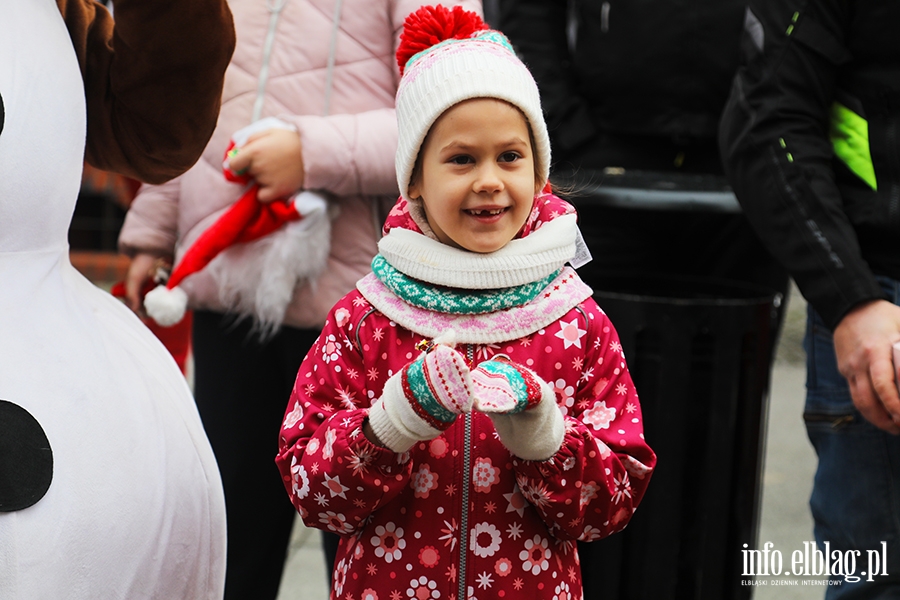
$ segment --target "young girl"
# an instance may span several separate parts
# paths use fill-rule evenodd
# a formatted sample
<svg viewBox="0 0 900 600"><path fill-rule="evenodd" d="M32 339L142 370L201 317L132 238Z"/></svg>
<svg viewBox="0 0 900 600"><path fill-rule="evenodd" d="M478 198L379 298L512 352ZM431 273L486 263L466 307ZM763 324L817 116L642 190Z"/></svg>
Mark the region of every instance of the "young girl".
<svg viewBox="0 0 900 600"><path fill-rule="evenodd" d="M645 491L656 457L643 439L640 407L614 328L568 262L575 254L577 231L574 209L545 189L550 161L549 143L535 82L503 36L466 11L427 6L407 18L398 57L403 73L396 99L400 136L395 162L402 196L386 222L372 272L332 309L321 336L302 364L284 419L277 462L292 501L307 524L343 535L333 579L333 598L365 600L411 598L581 598L582 592L576 540L595 540L625 527Z"/></svg>

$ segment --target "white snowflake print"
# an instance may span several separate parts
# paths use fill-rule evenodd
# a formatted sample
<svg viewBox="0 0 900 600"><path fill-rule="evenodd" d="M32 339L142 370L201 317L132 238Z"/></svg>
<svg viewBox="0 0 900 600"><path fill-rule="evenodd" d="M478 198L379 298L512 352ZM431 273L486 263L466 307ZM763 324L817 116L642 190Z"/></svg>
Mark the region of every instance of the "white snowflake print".
<svg viewBox="0 0 900 600"><path fill-rule="evenodd" d="M627 386L623 383L618 383L616 387L616 393L619 395L626 395L627 393Z"/></svg>
<svg viewBox="0 0 900 600"><path fill-rule="evenodd" d="M624 357L623 351L620 342L616 341L614 341L610 343L610 350L613 352L621 354Z"/></svg>
<svg viewBox="0 0 900 600"><path fill-rule="evenodd" d="M283 427L285 429L289 429L295 426L303 417L304 411L299 401L295 401L294 407L291 412L286 415L284 420Z"/></svg>
<svg viewBox="0 0 900 600"><path fill-rule="evenodd" d="M625 498L631 498L631 491L629 478L627 473L622 473L621 477L614 477L615 491L613 498L614 503L618 504Z"/></svg>
<svg viewBox="0 0 900 600"><path fill-rule="evenodd" d="M574 386L568 384L568 383L565 379L559 378L553 384L553 388L557 398L557 403L562 409L563 415L568 415L570 408L574 406L575 399L574 398L575 390Z"/></svg>
<svg viewBox="0 0 900 600"><path fill-rule="evenodd" d="M322 358L326 364L339 360L341 356L341 345L337 340L333 334L329 334L322 339L320 347L322 352Z"/></svg>
<svg viewBox="0 0 900 600"><path fill-rule="evenodd" d="M362 446L359 446L354 448L348 459L348 465L351 469L354 475L363 475L368 472L368 468L374 459L374 455L373 451Z"/></svg>
<svg viewBox="0 0 900 600"><path fill-rule="evenodd" d="M518 522L514 522L506 530L507 534L510 539L517 540L522 534L522 527Z"/></svg>
<svg viewBox="0 0 900 600"><path fill-rule="evenodd" d="M488 522L477 523L470 533L470 540L473 552L478 556L483 558L493 556L500 548L502 539L500 531L492 524Z"/></svg>
<svg viewBox="0 0 900 600"><path fill-rule="evenodd" d="M444 521L445 527L441 529L442 536L437 539L443 540L445 546L450 546L451 551L454 549L457 542L457 532L458 526L455 519L451 519L451 522Z"/></svg>
<svg viewBox="0 0 900 600"><path fill-rule="evenodd" d="M550 501L550 493L544 481L537 480L533 485L529 480L524 477L518 477L517 482L522 493L529 502L534 506L538 508L546 507Z"/></svg>
<svg viewBox="0 0 900 600"><path fill-rule="evenodd" d="M485 590L490 588L493 582L493 578L491 576L488 572L484 572L477 576L478 587Z"/></svg>
<svg viewBox="0 0 900 600"><path fill-rule="evenodd" d="M322 484L330 493L330 498L339 497L346 500L345 492L351 489L341 484L338 474L332 478L328 473L324 473L325 480Z"/></svg>
<svg viewBox="0 0 900 600"><path fill-rule="evenodd" d="M303 499L308 495L310 487L308 477L305 468L298 461L295 455L292 459L291 467L292 481L292 492L296 498Z"/></svg>
<svg viewBox="0 0 900 600"><path fill-rule="evenodd" d="M417 600L427 600L440 598L440 593L437 589L437 583L425 576L421 576L417 579L410 580L410 586L406 591L407 597Z"/></svg>
<svg viewBox="0 0 900 600"><path fill-rule="evenodd" d="M519 554L519 558L522 562L522 568L527 572L537 575L549 568L549 560L551 557L551 553L548 540L537 534L532 538L525 541L524 548Z"/></svg>
<svg viewBox="0 0 900 600"><path fill-rule="evenodd" d="M581 349L581 344L580 339L586 335L587 331L583 330L578 327L577 318L573 318L572 322L567 322L560 320L560 330L554 335L558 338L562 339L564 344L564 350L574 345L577 348Z"/></svg>
<svg viewBox="0 0 900 600"><path fill-rule="evenodd" d="M604 429L608 429L610 424L614 420L616 413L616 407L607 407L605 401L596 401L590 409L586 410L583 414L584 421L590 425L596 430Z"/></svg>
<svg viewBox="0 0 900 600"><path fill-rule="evenodd" d="M343 407L348 410L352 410L356 408L355 399L355 392L351 391L349 387L335 388L336 395L334 400L338 400Z"/></svg>
<svg viewBox="0 0 900 600"><path fill-rule="evenodd" d="M390 522L383 526L380 525L375 528L375 536L371 537L370 542L375 548L374 552L377 557L384 558L385 562L390 563L396 560L400 560L402 556L402 551L406 546L406 542L403 538L404 532L403 528L398 528L395 523Z"/></svg>
<svg viewBox="0 0 900 600"><path fill-rule="evenodd" d="M573 600L568 583L561 581L555 588L553 598L552 600Z"/></svg>
<svg viewBox="0 0 900 600"><path fill-rule="evenodd" d="M487 360L500 349L500 346L496 344L487 344L485 345L479 345L475 350L475 357L478 359Z"/></svg>
<svg viewBox="0 0 900 600"><path fill-rule="evenodd" d="M331 531L339 534L352 532L353 528L347 521L345 516L340 513L336 513L331 511L318 514L320 523L325 524L327 528Z"/></svg>

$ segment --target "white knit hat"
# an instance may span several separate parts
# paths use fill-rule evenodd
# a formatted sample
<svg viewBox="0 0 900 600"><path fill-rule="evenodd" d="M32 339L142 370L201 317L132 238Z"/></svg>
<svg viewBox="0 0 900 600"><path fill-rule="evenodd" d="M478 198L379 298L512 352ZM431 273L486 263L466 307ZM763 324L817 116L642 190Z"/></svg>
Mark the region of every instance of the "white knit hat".
<svg viewBox="0 0 900 600"><path fill-rule="evenodd" d="M537 84L528 69L516 55L508 39L498 31L489 29L478 15L456 6L451 10L441 6L426 6L409 15L405 22L397 57L402 75L396 97L396 110L399 128L399 136L395 162L398 184L402 195L407 201L410 181L421 146L434 122L448 109L465 100L473 98L494 98L506 101L520 109L528 120L534 140L538 181L542 189L549 176L550 156L550 142L541 107Z"/></svg>

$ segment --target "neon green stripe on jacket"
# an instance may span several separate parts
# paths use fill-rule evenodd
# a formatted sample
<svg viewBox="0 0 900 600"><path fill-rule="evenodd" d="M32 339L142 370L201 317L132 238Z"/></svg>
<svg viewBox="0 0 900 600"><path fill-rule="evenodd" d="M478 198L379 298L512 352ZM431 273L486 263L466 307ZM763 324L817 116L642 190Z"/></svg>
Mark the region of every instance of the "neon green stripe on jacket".
<svg viewBox="0 0 900 600"><path fill-rule="evenodd" d="M849 169L871 188L877 191L877 182L870 151L868 132L868 121L839 102L833 102L831 110L830 137L836 156L847 165Z"/></svg>

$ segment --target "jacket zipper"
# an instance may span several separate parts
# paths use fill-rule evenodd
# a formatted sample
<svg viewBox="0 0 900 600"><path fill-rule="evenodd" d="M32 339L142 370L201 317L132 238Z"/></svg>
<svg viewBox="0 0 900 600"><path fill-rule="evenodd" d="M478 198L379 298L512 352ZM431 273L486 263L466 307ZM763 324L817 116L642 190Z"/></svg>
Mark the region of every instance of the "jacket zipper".
<svg viewBox="0 0 900 600"><path fill-rule="evenodd" d="M460 521L460 542L458 591L457 596L458 600L464 600L466 596L466 573L468 545L468 519L469 489L471 473L471 452L470 448L472 429L471 413L465 413L464 443L463 456L463 476L461 492L462 507ZM474 358L474 348L469 344L466 351L467 360L471 366Z"/></svg>
<svg viewBox="0 0 900 600"><path fill-rule="evenodd" d="M266 0L266 7L270 14L270 18L264 45L262 63L257 84L257 91L251 118L251 123L254 123L260 119L265 98L265 91L268 79L269 73L270 60L275 37L276 30L280 15L287 1L288 0Z"/></svg>

